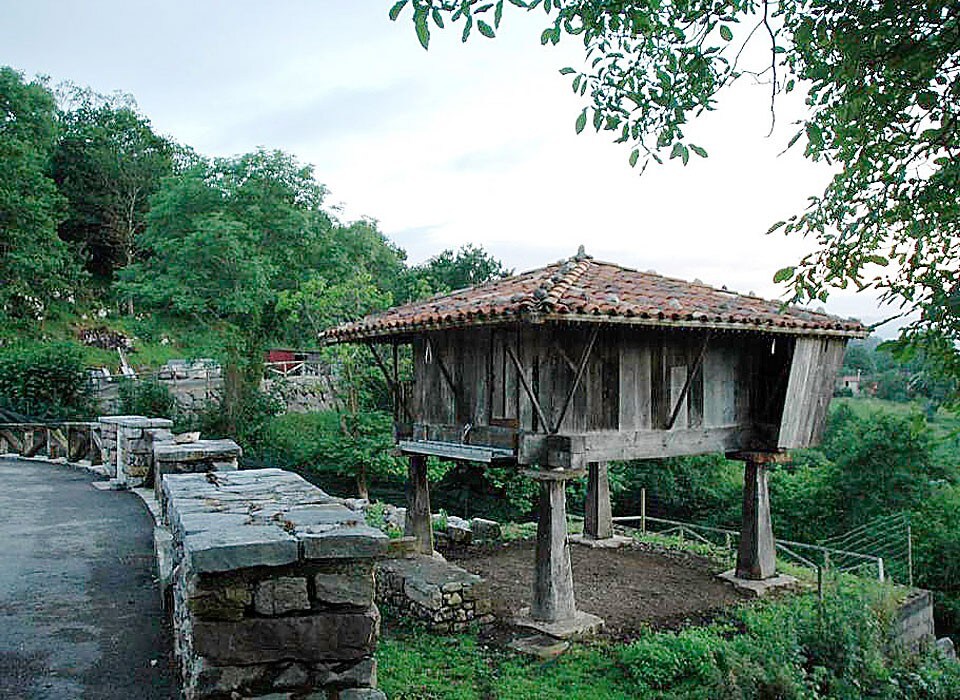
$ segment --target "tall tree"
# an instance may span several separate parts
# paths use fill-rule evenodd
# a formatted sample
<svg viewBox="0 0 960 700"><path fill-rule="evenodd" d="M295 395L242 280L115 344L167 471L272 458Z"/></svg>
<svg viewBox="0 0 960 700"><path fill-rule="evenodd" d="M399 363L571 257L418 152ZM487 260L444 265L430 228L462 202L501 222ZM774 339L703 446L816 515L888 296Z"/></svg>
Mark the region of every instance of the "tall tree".
<svg viewBox="0 0 960 700"><path fill-rule="evenodd" d="M138 113L132 97L122 95L109 97L71 86L65 90L63 101L67 104L61 116L62 134L54 158L54 175L60 190L69 202L68 216L60 226L60 237L83 245L88 253L87 268L97 277L110 282L118 269L135 262L138 251L138 238L145 228L150 197L158 190L162 178L173 172L178 149L173 143L154 132L148 119Z"/></svg>
<svg viewBox="0 0 960 700"><path fill-rule="evenodd" d="M796 300L826 298L831 287L874 288L886 300L921 314L904 335L943 354L943 360L960 372L960 215L960 5L934 0L903 3L886 0L798 0L789 3L770 0L692 0L685 2L609 2L605 0L509 0L511 6L547 13L541 42L555 44L568 35L584 43L585 68L564 67L560 72L571 76L573 90L587 101L575 123L579 133L589 124L627 146L631 166L673 158L707 157L706 148L690 142L684 131L689 119L715 108L718 93L745 75L767 82L773 119L778 96L798 88L807 92L807 111L787 147L802 147L807 158L833 164L838 171L822 194L811 197L808 209L770 227L814 238L818 248L795 265L776 272L775 281L788 283ZM389 12L396 20L408 6L418 39L427 48L432 25L441 28L459 22L465 42L474 30L486 37L495 37L505 6L503 0L399 0ZM760 64L748 65L747 56L762 56Z"/></svg>
<svg viewBox="0 0 960 700"><path fill-rule="evenodd" d="M512 274L512 270L506 269L501 262L481 247L467 244L457 250L447 249L412 270L414 275L426 281L428 285L434 292L449 291L477 285L489 281L503 278Z"/></svg>
<svg viewBox="0 0 960 700"><path fill-rule="evenodd" d="M63 213L63 202L50 175L50 160L57 136L56 106L53 94L40 82L26 82L22 74L8 67L0 67L0 318L42 318L48 305L55 298L68 296L79 276L70 249L57 237L57 225Z"/></svg>

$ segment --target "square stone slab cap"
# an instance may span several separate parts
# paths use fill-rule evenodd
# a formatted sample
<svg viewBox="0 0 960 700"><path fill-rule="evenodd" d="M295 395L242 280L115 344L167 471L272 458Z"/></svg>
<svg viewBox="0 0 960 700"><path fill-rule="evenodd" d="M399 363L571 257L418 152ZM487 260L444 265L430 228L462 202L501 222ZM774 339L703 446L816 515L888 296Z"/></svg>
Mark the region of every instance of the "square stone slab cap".
<svg viewBox="0 0 960 700"><path fill-rule="evenodd" d="M512 622L515 626L532 629L552 637L563 640L583 638L596 635L603 629L604 622L601 617L577 610L572 618L550 622L533 619L529 613L529 608L523 608Z"/></svg>
<svg viewBox="0 0 960 700"><path fill-rule="evenodd" d="M200 440L189 443L162 443L154 446L154 455L156 460L160 462L184 462L208 460L219 458L234 458L242 456L242 448L232 440L222 439L220 440Z"/></svg>
<svg viewBox="0 0 960 700"><path fill-rule="evenodd" d="M297 536L301 543L304 559L345 559L378 558L386 556L389 539L381 530L365 525L349 525L341 527L333 527L323 532L303 532L298 529Z"/></svg>
<svg viewBox="0 0 960 700"><path fill-rule="evenodd" d="M739 592L753 597L760 598L779 590L795 588L799 583L797 578L786 574L780 574L763 580L753 580L737 577L735 568L717 575L718 578L731 584Z"/></svg>
<svg viewBox="0 0 960 700"><path fill-rule="evenodd" d="M130 428L170 428L173 424L172 420L164 418L154 418L132 415L134 416L123 415L121 416L105 416L98 419L100 423L113 424Z"/></svg>
<svg viewBox="0 0 960 700"><path fill-rule="evenodd" d="M223 529L206 530L187 535L183 541L184 551L192 570L199 573L217 572L259 566L278 566L296 562L300 554L297 539L278 526L254 525L244 525Z"/></svg>
<svg viewBox="0 0 960 700"><path fill-rule="evenodd" d="M594 539L584 534L573 534L568 537L569 542L589 547L593 549L617 549L632 546L634 541L632 538L616 534L609 538Z"/></svg>

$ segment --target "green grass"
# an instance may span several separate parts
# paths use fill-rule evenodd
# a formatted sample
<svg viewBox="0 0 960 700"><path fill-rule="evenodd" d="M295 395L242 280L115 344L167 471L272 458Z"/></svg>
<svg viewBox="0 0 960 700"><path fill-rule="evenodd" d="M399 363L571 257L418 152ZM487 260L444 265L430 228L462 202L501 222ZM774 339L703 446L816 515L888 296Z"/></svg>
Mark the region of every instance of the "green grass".
<svg viewBox="0 0 960 700"><path fill-rule="evenodd" d="M727 617L709 625L674 631L641 630L630 644L601 641L575 643L559 658L543 661L482 642L475 633L440 637L410 628L387 625L377 653L380 686L392 700L524 700L557 699L623 700L627 698L691 699L710 698L867 698L953 700L960 696L960 665L944 661L938 656L904 657L890 651L886 629L900 592L893 587L846 579L835 585L822 603L814 594L793 595L732 608Z"/></svg>

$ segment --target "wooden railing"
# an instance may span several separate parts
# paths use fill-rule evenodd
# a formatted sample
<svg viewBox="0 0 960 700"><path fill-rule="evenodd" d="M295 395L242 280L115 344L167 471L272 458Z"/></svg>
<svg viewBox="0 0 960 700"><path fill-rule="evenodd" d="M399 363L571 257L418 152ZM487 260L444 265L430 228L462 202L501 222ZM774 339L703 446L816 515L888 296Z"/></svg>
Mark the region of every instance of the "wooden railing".
<svg viewBox="0 0 960 700"><path fill-rule="evenodd" d="M66 422L46 423L0 423L0 455L12 455L28 458L64 459L69 462L87 461L92 464L100 464L102 460L99 424L95 422Z"/></svg>

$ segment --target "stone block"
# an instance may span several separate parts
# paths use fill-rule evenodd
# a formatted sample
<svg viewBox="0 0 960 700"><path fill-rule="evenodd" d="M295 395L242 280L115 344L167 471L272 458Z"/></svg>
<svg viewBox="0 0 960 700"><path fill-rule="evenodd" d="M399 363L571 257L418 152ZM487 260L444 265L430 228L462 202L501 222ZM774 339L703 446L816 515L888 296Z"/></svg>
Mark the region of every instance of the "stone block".
<svg viewBox="0 0 960 700"><path fill-rule="evenodd" d="M364 525L338 527L322 532L298 533L303 550L304 559L351 559L381 557L386 553L389 538L380 530Z"/></svg>
<svg viewBox="0 0 960 700"><path fill-rule="evenodd" d="M216 664L233 665L253 663L270 663L287 660L311 662L315 661L360 659L374 652L379 629L379 612L374 608L363 612L330 613L322 615L246 619L234 622L211 622L199 620L193 626L193 642L195 653Z"/></svg>
<svg viewBox="0 0 960 700"><path fill-rule="evenodd" d="M258 566L279 566L297 561L299 553L297 540L279 527L249 525L232 529L204 531L188 535L182 541L191 570L198 572L216 572Z"/></svg>
<svg viewBox="0 0 960 700"><path fill-rule="evenodd" d="M319 573L314 576L315 592L316 599L322 603L332 605L347 605L357 607L367 607L373 603L374 595L374 579L373 572L371 567L358 566L344 569L338 573Z"/></svg>
<svg viewBox="0 0 960 700"><path fill-rule="evenodd" d="M263 580L256 585L254 596L254 607L257 613L264 615L280 615L285 613L310 609L310 602L307 587L307 579L300 577L279 577L279 578Z"/></svg>
<svg viewBox="0 0 960 700"><path fill-rule="evenodd" d="M344 687L358 687L367 686L372 687L377 685L377 660L373 657L368 657L363 659L352 665L346 668L341 668L336 672L331 674L327 680L328 684Z"/></svg>
<svg viewBox="0 0 960 700"><path fill-rule="evenodd" d="M216 666L200 662L193 683L194 694L202 697L212 695L227 695L231 693L247 690L260 683L267 673L269 666L261 664L238 666Z"/></svg>
<svg viewBox="0 0 960 700"><path fill-rule="evenodd" d="M499 523L495 521L482 518L475 518L470 521L470 525L474 538L478 540L499 540L502 536L502 530Z"/></svg>
<svg viewBox="0 0 960 700"><path fill-rule="evenodd" d="M247 607L251 604L252 597L249 585L241 580L231 579L206 587L198 588L188 599L187 604L190 611L200 619L215 620L239 620L243 618Z"/></svg>
<svg viewBox="0 0 960 700"><path fill-rule="evenodd" d="M298 688L303 686L310 682L310 674L308 669L303 665L299 663L291 663L274 679L273 684L276 688L285 689Z"/></svg>
<svg viewBox="0 0 960 700"><path fill-rule="evenodd" d="M339 700L387 700L386 696L381 690L373 688L348 688L340 691L339 696Z"/></svg>

